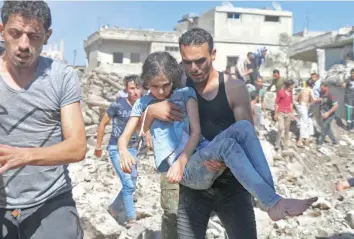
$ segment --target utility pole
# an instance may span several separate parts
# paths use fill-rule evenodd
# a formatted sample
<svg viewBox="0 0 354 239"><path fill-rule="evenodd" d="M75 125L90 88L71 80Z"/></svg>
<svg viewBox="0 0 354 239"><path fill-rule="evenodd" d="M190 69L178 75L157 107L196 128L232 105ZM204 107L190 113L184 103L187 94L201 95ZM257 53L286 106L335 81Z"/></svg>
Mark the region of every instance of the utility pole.
<svg viewBox="0 0 354 239"><path fill-rule="evenodd" d="M73 65L74 67L75 65L76 55L77 53L76 48L74 51Z"/></svg>
<svg viewBox="0 0 354 239"><path fill-rule="evenodd" d="M97 25L99 31L100 29L100 17L98 15L97 20Z"/></svg>

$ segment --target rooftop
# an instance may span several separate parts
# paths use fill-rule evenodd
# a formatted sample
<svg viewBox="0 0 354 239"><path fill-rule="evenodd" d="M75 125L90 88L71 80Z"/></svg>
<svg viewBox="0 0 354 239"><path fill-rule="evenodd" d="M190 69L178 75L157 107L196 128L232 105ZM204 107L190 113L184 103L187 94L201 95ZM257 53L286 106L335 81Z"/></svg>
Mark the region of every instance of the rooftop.
<svg viewBox="0 0 354 239"><path fill-rule="evenodd" d="M342 47L349 44L353 44L354 36L354 27L344 27L334 31L326 32L322 34L312 37L305 38L297 42L292 45L290 50L292 58L296 59L303 58L308 58L315 59L315 54L317 48L327 48Z"/></svg>
<svg viewBox="0 0 354 239"><path fill-rule="evenodd" d="M248 8L241 8L235 7L231 4L226 4L222 6L218 6L213 9L218 12L233 12L250 14L259 15L279 16L287 17L291 17L293 16L292 12L279 9L278 10L272 9L268 9Z"/></svg>
<svg viewBox="0 0 354 239"><path fill-rule="evenodd" d="M95 32L88 37L84 42L84 48L86 48L94 42L101 39L106 40L129 40L145 42L177 42L180 34L174 31L156 31L152 29L134 29L112 28L102 28Z"/></svg>

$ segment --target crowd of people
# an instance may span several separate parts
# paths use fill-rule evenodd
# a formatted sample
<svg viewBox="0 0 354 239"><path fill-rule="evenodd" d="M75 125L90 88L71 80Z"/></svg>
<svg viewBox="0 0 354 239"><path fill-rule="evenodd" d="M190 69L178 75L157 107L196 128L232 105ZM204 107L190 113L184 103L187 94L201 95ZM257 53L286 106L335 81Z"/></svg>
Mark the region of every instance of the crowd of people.
<svg viewBox="0 0 354 239"><path fill-rule="evenodd" d="M102 157L102 143L106 125L112 120L112 132L107 149L113 166L122 184L122 188L108 208L113 217L124 214L127 228L134 226L140 218L140 213L135 210L134 199L138 172L137 155L141 139L145 137L149 148L154 152L155 168L161 175L161 206L164 210L161 228L162 238L204 239L211 212L217 213L230 238L257 238L255 215L253 209L252 196L259 200L261 209L265 211L273 221L300 215L316 201L317 197L303 199L285 198L276 193L272 175L258 138L256 128L262 127L265 109L263 81L258 68L264 61L267 49L262 47L257 54L249 53L243 68L236 67L235 78L218 71L212 65L217 55L212 36L205 29L193 28L180 36L179 45L182 62L178 63L168 52L155 52L150 54L144 62L141 75L129 75L124 78L124 91L119 93L116 100L109 106L98 127L95 156ZM63 63L41 56L41 50L52 34L50 9L44 1L5 1L1 10L2 23L0 29L5 48L0 60L0 111L2 118L0 122L0 171L1 175L0 208L1 218L0 235L7 239L83 238L83 231L72 193L72 186L68 171L68 164L84 160L86 151L85 129L80 105L81 91L78 77L73 69ZM330 127L338 105L326 86L313 75L306 89L302 90L298 98L301 113L299 147L306 143L309 137L305 127L309 127L309 110L316 117L319 111L321 131L318 141L319 145L323 143L327 134L337 144ZM293 93L294 81L282 81L278 70L274 70L273 75L277 93L273 117L278 123L278 133L276 147L286 147L289 136L289 125L294 116ZM351 93L352 86L350 80L344 87ZM342 189L349 187L343 184Z"/></svg>
<svg viewBox="0 0 354 239"><path fill-rule="evenodd" d="M283 80L280 76L280 72L277 68L273 70L273 79L267 88L263 86L263 79L260 74L259 69L267 53L267 49L264 46L255 53L249 52L243 64L237 63L233 74L230 70L230 66L228 66L225 72L229 78L243 80L245 83L250 96L254 124L258 130L263 129L264 119L267 115L264 101L265 93L271 91L276 93L274 109L272 112L272 121L277 122L278 130L275 145L276 150L281 148L286 149L288 148L290 129L292 122L297 121L300 129L297 144L298 147L302 148L312 143L312 137L315 137L317 132L317 142L318 148L321 148L327 136L331 139L333 145L337 145L338 143L331 129L331 123L335 118L337 110L339 106L333 95L329 91L329 86L324 82L322 82L317 73L312 73L310 78L305 82L304 86L296 97L293 96L295 83L292 79ZM354 97L352 81L354 80L354 68L351 77L341 86L345 89L345 104L347 116L347 123L348 131L352 131L354 127L353 114ZM300 117L296 120L295 113Z"/></svg>

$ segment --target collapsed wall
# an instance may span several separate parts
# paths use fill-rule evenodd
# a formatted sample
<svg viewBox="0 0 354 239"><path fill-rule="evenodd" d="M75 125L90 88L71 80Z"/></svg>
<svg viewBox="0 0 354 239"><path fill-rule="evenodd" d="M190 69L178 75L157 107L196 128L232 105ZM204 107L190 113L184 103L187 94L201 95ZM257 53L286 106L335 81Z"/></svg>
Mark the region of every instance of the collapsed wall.
<svg viewBox="0 0 354 239"><path fill-rule="evenodd" d="M114 101L118 92L123 89L123 81L124 75L118 74L114 71L108 71L104 68L97 68L91 72L84 74L81 78L81 85L83 97L82 107L84 122L85 122L88 144L94 146L95 146L95 136L97 131L98 125L104 114L109 105ZM103 143L107 143L109 135L111 131L111 125L106 128L106 134Z"/></svg>
<svg viewBox="0 0 354 239"><path fill-rule="evenodd" d="M135 196L137 200L135 204L137 211L143 212L151 216L138 221L138 225L129 229L123 227L106 211L111 199L121 188L120 182L110 162L106 151L101 159L93 156L95 144L95 137L100 119L108 106L115 98L117 92L123 88L123 74L118 74L106 68L98 68L93 71L82 76L81 83L83 94L83 100L82 105L86 128L86 133L88 141L88 151L85 158L82 162L70 165L70 172L74 188L73 193L84 227L85 239L112 238L118 239L147 238L159 238L157 233L160 229L162 210L160 206L160 194L159 175L151 165L152 156L147 154L142 156L139 163L138 187ZM337 168L325 166L335 164L344 169L353 170L353 164L349 160L351 151L347 150L347 154L343 154L345 148L341 147L332 154L326 158L318 153L314 147L293 151L288 155L277 155L270 141L276 127L267 120L267 132L261 140L262 147L272 171L277 190L282 196L303 198L316 195L321 197L321 203L311 209L302 216L294 219L280 221L275 223L270 221L268 215L255 207L258 237L263 239L268 238L282 238L286 239L299 238L303 239L318 236L327 236L333 233L346 230L352 232L345 218L346 214L353 215L346 211L345 207L353 204L352 196L338 200L336 195L328 194L332 189L334 176L338 174ZM225 230L217 217L213 216L209 222L206 239L227 238ZM267 108L271 109L274 105L274 92L268 92L266 99ZM107 144L111 131L111 127L107 125L103 145ZM296 138L292 137L290 145L296 145ZM156 232L151 237L146 236L147 232ZM318 164L319 160L326 163ZM349 145L350 138L346 141ZM336 155L341 155L339 159Z"/></svg>
<svg viewBox="0 0 354 239"><path fill-rule="evenodd" d="M336 64L329 68L329 69L324 77L323 82L327 83L334 86L341 86L345 81L345 80L350 78L350 73L351 69L354 69L354 61L349 60L344 63L346 64Z"/></svg>
<svg viewBox="0 0 354 239"><path fill-rule="evenodd" d="M351 69L354 69L354 61L348 60L343 64L336 64L329 68L329 69L325 74L322 78L321 76L322 82L328 83L331 92L338 103L339 107L336 113L337 116L343 119L347 118L346 117L345 109L344 98L345 89L341 87L346 80L350 78L350 73Z"/></svg>

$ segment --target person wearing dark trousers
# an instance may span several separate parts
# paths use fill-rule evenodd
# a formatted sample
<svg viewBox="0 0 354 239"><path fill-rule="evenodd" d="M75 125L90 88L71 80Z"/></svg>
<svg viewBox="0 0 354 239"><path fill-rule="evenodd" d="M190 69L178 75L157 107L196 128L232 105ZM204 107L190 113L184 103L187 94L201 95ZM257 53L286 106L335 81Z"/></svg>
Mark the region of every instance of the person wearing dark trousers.
<svg viewBox="0 0 354 239"><path fill-rule="evenodd" d="M235 121L246 120L253 122L249 96L243 81L239 80L230 80L212 66L216 57L216 53L212 36L206 30L195 28L188 31L181 36L179 42L182 59L188 78L186 84L195 90L197 95L202 135L210 141L221 132L231 126ZM177 219L177 225L178 239L201 239L205 238L208 223L213 210L217 214L226 230L229 238L239 238L256 239L257 235L255 217L250 193L234 177L230 169L226 169L208 190L194 190L180 184L179 201ZM167 100L150 105L146 115L146 122L151 122L155 119L166 121L183 120L180 108ZM210 170L216 171L225 169L225 165L214 160L208 160L204 165Z"/></svg>
<svg viewBox="0 0 354 239"><path fill-rule="evenodd" d="M329 136L333 144L336 145L337 141L335 137L331 128L331 124L332 122L335 118L335 113L338 108L338 104L331 93L330 94L328 86L327 84L322 82L320 87L321 91L320 97L322 102L320 106L321 112L322 121L321 126L321 134L318 139L318 147L321 147L327 135Z"/></svg>
<svg viewBox="0 0 354 239"><path fill-rule="evenodd" d="M344 101L346 112L346 118L347 126L347 130L350 131L354 132L354 69L351 69L351 77L345 81L342 85L342 88L345 88Z"/></svg>
<svg viewBox="0 0 354 239"><path fill-rule="evenodd" d="M45 1L4 1L2 5L0 31L4 44L5 50L0 59L1 76L0 81L0 112L1 116L0 125L0 185L0 238L9 239L67 238L76 239L84 239L84 232L72 193L73 188L68 169L69 164L81 161L85 158L87 146L84 122L80 102L82 100L80 82L77 72L65 63L40 55L44 45L46 45L53 31L51 28L52 20L51 10Z"/></svg>

